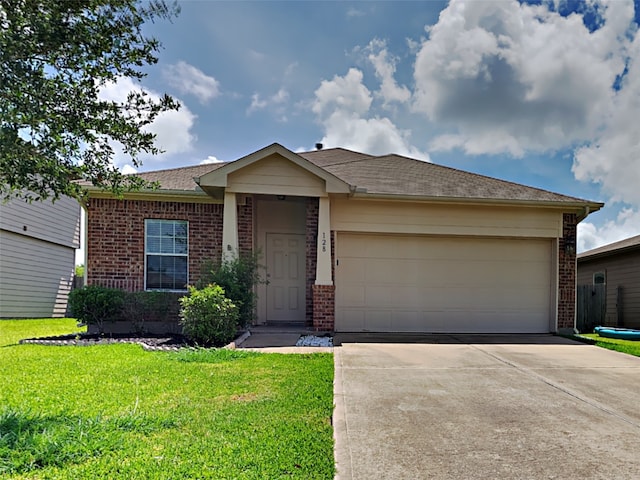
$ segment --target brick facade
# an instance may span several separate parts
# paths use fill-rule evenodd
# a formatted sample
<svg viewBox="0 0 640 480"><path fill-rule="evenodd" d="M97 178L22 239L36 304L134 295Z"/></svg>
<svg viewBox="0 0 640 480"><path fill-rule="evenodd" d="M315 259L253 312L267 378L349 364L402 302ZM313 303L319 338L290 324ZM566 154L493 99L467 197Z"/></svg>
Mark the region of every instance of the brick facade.
<svg viewBox="0 0 640 480"><path fill-rule="evenodd" d="M316 331L333 331L335 322L335 285L313 285L313 326Z"/></svg>
<svg viewBox="0 0 640 480"><path fill-rule="evenodd" d="M305 317L307 326L313 326L313 306L314 302L313 291L313 287L315 283L317 258L317 236L318 222L319 202L318 198L307 197L306 216L306 315Z"/></svg>
<svg viewBox="0 0 640 480"><path fill-rule="evenodd" d="M563 234L558 243L558 262L559 266L558 277L558 331L562 330L573 329L575 325L576 305L576 246L577 218L576 214L563 214ZM568 243L572 248L566 249Z"/></svg>
<svg viewBox="0 0 640 480"><path fill-rule="evenodd" d="M335 322L335 285L315 285L317 262L317 246L319 203L319 199L315 197L309 197L307 201L306 228L306 325L310 326L319 331L333 331ZM331 244L332 278L335 282L334 264L335 246L335 233L331 231Z"/></svg>
<svg viewBox="0 0 640 480"><path fill-rule="evenodd" d="M131 291L144 290L144 219L185 220L189 222L189 283L193 284L199 277L202 261L209 259L217 259L221 257L223 206L219 204L206 204L133 200L99 199L92 198L89 202L87 210L88 238L87 251L88 255L87 270L87 283ZM239 219L247 216L246 207L239 207Z"/></svg>
<svg viewBox="0 0 640 480"><path fill-rule="evenodd" d="M237 209L238 239L238 246L240 255L253 253L253 237L254 239L253 230L254 221L253 216L253 197L249 196L246 196L243 202L239 202Z"/></svg>

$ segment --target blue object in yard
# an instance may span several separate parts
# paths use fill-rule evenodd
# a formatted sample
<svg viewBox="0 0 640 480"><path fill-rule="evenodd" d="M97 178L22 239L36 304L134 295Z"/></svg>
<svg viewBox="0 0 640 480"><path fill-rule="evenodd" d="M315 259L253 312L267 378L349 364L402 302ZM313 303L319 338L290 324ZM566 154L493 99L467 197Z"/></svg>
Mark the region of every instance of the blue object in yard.
<svg viewBox="0 0 640 480"><path fill-rule="evenodd" d="M604 327L598 326L594 328L594 332L603 337L608 338L628 340L636 341L640 341L640 330L632 329L619 328L609 327Z"/></svg>

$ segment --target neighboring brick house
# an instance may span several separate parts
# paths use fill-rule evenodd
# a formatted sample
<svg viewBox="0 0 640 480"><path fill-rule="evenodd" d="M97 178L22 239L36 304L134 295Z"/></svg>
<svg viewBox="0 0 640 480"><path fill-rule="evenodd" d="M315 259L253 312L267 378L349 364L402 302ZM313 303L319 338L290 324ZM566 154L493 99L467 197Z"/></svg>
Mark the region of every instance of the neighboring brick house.
<svg viewBox="0 0 640 480"><path fill-rule="evenodd" d="M319 330L399 332L527 333L572 330L575 320L575 266L576 224L603 204L579 199L395 155L373 156L338 148L295 153L276 143L233 162L142 173L144 179L160 182L161 189L127 194L120 200L92 188L86 209L88 226L87 261L88 283L134 290L150 289L181 290L197 280L202 261L245 251L260 251L269 283L258 287L257 324L304 323Z"/></svg>
<svg viewBox="0 0 640 480"><path fill-rule="evenodd" d="M608 326L615 326L631 328L640 328L640 235L633 237L581 253L577 257L577 265L578 285L604 285L604 324Z"/></svg>

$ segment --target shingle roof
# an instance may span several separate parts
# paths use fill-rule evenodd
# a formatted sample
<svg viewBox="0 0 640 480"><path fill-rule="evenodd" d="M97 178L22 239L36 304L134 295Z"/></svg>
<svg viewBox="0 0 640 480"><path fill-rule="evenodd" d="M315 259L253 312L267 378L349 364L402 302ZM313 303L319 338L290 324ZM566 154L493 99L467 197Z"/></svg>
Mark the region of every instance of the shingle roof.
<svg viewBox="0 0 640 480"><path fill-rule="evenodd" d="M208 164L184 167L153 171L138 173L138 176L150 182L158 182L162 190L196 191L199 188L194 179L221 167L225 163Z"/></svg>
<svg viewBox="0 0 640 480"><path fill-rule="evenodd" d="M331 149L298 154L350 184L366 190L367 194L395 195L440 198L459 198L472 199L583 203L588 201L581 199L455 169L398 155L370 156L342 149Z"/></svg>
<svg viewBox="0 0 640 480"><path fill-rule="evenodd" d="M348 184L358 193L371 195L394 196L439 199L459 199L470 200L556 203L573 204L587 204L593 209L598 210L602 204L498 179L438 165L394 154L379 156L373 156L341 148L333 148L299 153L303 158L330 173ZM159 183L162 190L193 192L200 191L194 179L202 176L227 164L228 163L215 163L139 173L139 176L146 180Z"/></svg>
<svg viewBox="0 0 640 480"><path fill-rule="evenodd" d="M578 260L587 259L598 256L602 256L636 248L640 248L640 234L623 240L606 245L581 253L577 255Z"/></svg>

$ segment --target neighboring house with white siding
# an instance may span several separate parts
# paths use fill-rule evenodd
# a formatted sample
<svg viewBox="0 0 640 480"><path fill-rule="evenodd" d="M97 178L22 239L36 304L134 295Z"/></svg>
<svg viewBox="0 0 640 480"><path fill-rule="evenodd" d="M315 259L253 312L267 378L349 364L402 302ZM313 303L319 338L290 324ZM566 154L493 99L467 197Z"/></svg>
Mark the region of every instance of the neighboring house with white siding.
<svg viewBox="0 0 640 480"><path fill-rule="evenodd" d="M0 318L23 318L62 317L66 314L68 297L72 285L75 266L75 251L80 245L80 207L76 200L64 197L55 202L47 201L29 203L21 199L14 199L7 203L0 205Z"/></svg>

